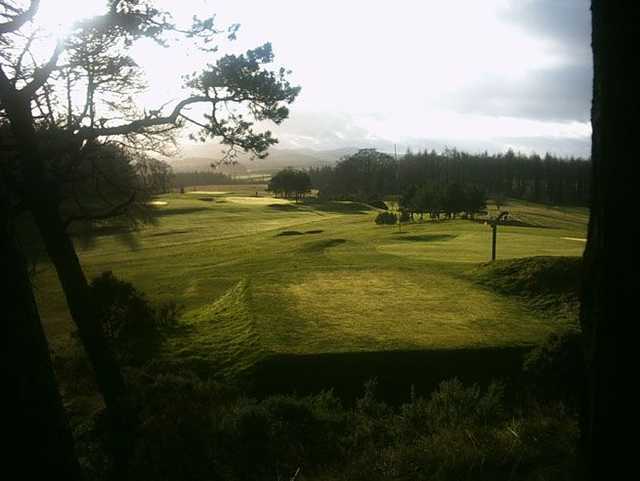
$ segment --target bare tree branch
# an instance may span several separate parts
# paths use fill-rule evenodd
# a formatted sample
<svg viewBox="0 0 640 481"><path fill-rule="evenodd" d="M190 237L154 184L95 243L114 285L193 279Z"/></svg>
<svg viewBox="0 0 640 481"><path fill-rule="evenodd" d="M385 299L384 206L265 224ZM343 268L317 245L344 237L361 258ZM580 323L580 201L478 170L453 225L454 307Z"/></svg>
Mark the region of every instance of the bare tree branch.
<svg viewBox="0 0 640 481"><path fill-rule="evenodd" d="M64 225L66 230L72 222L81 221L86 221L105 220L125 213L127 209L135 200L137 192L134 192L128 199L121 203L114 206L110 209L100 214L82 215L73 215L65 220Z"/></svg>
<svg viewBox="0 0 640 481"><path fill-rule="evenodd" d="M14 69L15 69L15 77L13 80L14 87L16 83L22 75L22 65L24 57L27 53L30 53L30 49L32 44L36 37L36 32L33 32L28 38L26 43L22 51L18 57L16 61Z"/></svg>
<svg viewBox="0 0 640 481"><path fill-rule="evenodd" d="M11 10L16 11L16 15L12 17L10 21L0 24L0 34L4 34L16 31L35 16L39 7L40 0L31 0L30 6L27 10L18 13L16 9L7 5L4 1L1 5Z"/></svg>
<svg viewBox="0 0 640 481"><path fill-rule="evenodd" d="M48 62L41 68L37 68L34 72L32 81L20 90L20 93L26 96L32 96L37 90L43 86L57 66L57 62L61 54L65 48L64 43L61 39L57 44Z"/></svg>
<svg viewBox="0 0 640 481"><path fill-rule="evenodd" d="M5 73L1 65L0 66L0 102L5 103L7 98L12 94L15 93L15 89L12 84L10 80Z"/></svg>
<svg viewBox="0 0 640 481"><path fill-rule="evenodd" d="M124 135L132 133L140 133L151 127L162 126L175 123L183 108L189 105L197 103L212 103L213 99L203 96L195 96L183 100L177 104L173 111L167 116L150 117L133 121L129 123L118 126L98 128L84 127L80 128L77 134L80 138L89 139L104 136Z"/></svg>

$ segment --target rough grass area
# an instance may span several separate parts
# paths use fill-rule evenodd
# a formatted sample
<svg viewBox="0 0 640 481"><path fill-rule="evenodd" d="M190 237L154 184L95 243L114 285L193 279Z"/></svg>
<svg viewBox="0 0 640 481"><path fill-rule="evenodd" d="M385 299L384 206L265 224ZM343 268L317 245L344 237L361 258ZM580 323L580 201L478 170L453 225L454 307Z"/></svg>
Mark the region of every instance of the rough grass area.
<svg viewBox="0 0 640 481"><path fill-rule="evenodd" d="M483 284L501 292L512 295L533 296L548 294L563 295L577 297L580 289L582 260L580 257L556 257L540 256L520 259L498 261L494 263L483 264L475 271L476 279Z"/></svg>
<svg viewBox="0 0 640 481"><path fill-rule="evenodd" d="M251 369L262 356L261 348L247 300L247 283L240 281L215 302L190 312L183 321L180 327L170 337L163 347L160 357L160 362L179 367L186 367L205 376L220 379L242 376Z"/></svg>
<svg viewBox="0 0 640 481"><path fill-rule="evenodd" d="M526 303L538 312L572 328L577 327L579 307L582 261L581 257L544 257L536 257L499 261L482 265L472 271L471 276L479 284L487 287L494 291L521 298Z"/></svg>

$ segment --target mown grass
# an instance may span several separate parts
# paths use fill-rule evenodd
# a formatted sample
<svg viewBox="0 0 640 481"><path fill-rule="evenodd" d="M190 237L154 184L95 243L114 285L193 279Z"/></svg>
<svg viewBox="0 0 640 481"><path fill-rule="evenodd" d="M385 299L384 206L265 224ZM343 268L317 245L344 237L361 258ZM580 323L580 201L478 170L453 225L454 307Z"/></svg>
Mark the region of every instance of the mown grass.
<svg viewBox="0 0 640 481"><path fill-rule="evenodd" d="M246 190L231 193L215 185L192 193L164 195L156 199L168 204L156 206L158 224L144 227L137 233L135 250L123 245L115 235L100 235L90 247L77 246L84 267L90 277L107 270L131 282L155 301L176 300L185 307L182 330L168 341L162 357L214 372L226 378L246 372L272 355L313 355L332 353L437 350L529 346L539 342L558 327L558 321L540 313L532 304L475 278L469 272L490 257L491 228L481 223L462 220L417 223L403 226L376 226L373 220L378 211L362 204L346 202L318 202L296 203L264 196L257 186L258 198ZM585 244L577 240L585 237L587 213L585 209L561 209L514 201L507 208L513 218L536 227L500 226L498 234L498 259L538 256L580 256ZM39 304L49 335L60 349L68 337L70 323L64 300L52 269L44 264L36 278ZM205 202L197 198L204 195L215 200Z"/></svg>

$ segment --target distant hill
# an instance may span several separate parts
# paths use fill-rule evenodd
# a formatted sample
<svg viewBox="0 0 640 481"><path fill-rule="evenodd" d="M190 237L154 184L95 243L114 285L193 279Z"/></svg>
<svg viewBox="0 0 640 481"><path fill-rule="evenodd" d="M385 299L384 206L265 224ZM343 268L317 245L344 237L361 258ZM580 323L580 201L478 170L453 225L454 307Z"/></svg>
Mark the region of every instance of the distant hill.
<svg viewBox="0 0 640 481"><path fill-rule="evenodd" d="M270 173L287 167L300 168L316 167L334 164L343 157L358 152L358 147L321 151L310 149L270 149L268 158L252 160L245 154L239 154L237 165L218 166L215 170L223 173L240 175L254 173ZM211 164L222 157L219 146L203 144L190 146L183 149L183 157L169 160L175 171L180 172L209 170Z"/></svg>

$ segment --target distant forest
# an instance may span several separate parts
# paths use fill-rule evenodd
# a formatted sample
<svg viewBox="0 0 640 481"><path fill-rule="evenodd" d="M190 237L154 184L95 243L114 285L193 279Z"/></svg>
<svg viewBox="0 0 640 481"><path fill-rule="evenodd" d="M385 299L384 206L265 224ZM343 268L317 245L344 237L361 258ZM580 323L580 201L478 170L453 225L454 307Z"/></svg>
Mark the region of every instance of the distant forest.
<svg viewBox="0 0 640 481"><path fill-rule="evenodd" d="M195 171L191 172L173 172L172 185L177 188L182 188L190 186L245 184L258 183L265 183L269 178L257 177L235 178L229 175L219 172Z"/></svg>
<svg viewBox="0 0 640 481"><path fill-rule="evenodd" d="M472 186L482 190L491 197L509 197L559 205L587 205L589 201L591 161L579 158L562 158L547 154L543 158L536 154L528 155L509 151L499 154L471 154L452 149L446 149L442 152L430 151L408 152L396 161L393 156L370 149L364 149L351 156L346 157L335 165L308 169L312 184L324 198L370 200L403 193L415 186L427 184L444 187L453 184Z"/></svg>

